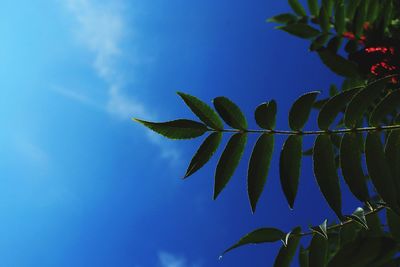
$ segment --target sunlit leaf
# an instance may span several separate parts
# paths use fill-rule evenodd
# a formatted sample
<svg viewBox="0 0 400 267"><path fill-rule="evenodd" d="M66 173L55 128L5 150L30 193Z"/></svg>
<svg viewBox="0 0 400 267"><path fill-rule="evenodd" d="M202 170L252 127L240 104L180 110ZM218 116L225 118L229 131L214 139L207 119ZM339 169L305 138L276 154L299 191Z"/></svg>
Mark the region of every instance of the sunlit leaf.
<svg viewBox="0 0 400 267"><path fill-rule="evenodd" d="M211 128L220 130L223 129L223 124L222 122L215 111L209 106L205 103L199 99L191 95L180 92L176 93L179 95L192 111L198 118Z"/></svg>
<svg viewBox="0 0 400 267"><path fill-rule="evenodd" d="M346 106L352 98L359 90L360 89L353 89L351 90L343 91L336 95L330 98L328 101L321 109L318 116L318 125L320 129L327 130L334 121L337 116Z"/></svg>
<svg viewBox="0 0 400 267"><path fill-rule="evenodd" d="M289 4L295 13L300 16L304 16L303 17L307 15L304 9L298 0L288 0L289 2Z"/></svg>
<svg viewBox="0 0 400 267"><path fill-rule="evenodd" d="M396 90L394 91L393 91L380 101L373 111L369 119L369 122L371 126L378 126L382 121L385 117L394 111L400 106L400 90Z"/></svg>
<svg viewBox="0 0 400 267"><path fill-rule="evenodd" d="M302 23L298 23L294 24L290 24L283 26L279 26L275 28L278 29L288 32L288 33L304 39L310 39L316 37L320 34L320 31L306 24Z"/></svg>
<svg viewBox="0 0 400 267"><path fill-rule="evenodd" d="M297 227L292 230L288 236L287 240L286 245L282 245L276 258L273 266L276 267L290 267L290 263L291 263L296 252L298 245L299 245L301 229L300 227Z"/></svg>
<svg viewBox="0 0 400 267"><path fill-rule="evenodd" d="M183 119L159 123L146 121L138 119L133 120L142 124L153 131L166 137L172 139L190 139L198 137L202 135L209 130L207 128L204 124L195 121Z"/></svg>
<svg viewBox="0 0 400 267"><path fill-rule="evenodd" d="M222 133L216 132L214 132L209 135L201 145L194 156L191 161L184 177L185 178L186 178L193 174L207 163L213 155L217 149L220 143L222 137Z"/></svg>
<svg viewBox="0 0 400 267"><path fill-rule="evenodd" d="M371 83L357 93L352 99L347 108L345 112L344 121L345 125L350 128L355 127L362 118L364 113L371 104L380 94L385 88L387 81L385 78L376 82Z"/></svg>
<svg viewBox="0 0 400 267"><path fill-rule="evenodd" d="M312 238L309 251L309 267L324 267L326 266L327 256L328 243L327 239L318 234L315 233Z"/></svg>
<svg viewBox="0 0 400 267"><path fill-rule="evenodd" d="M268 129L274 129L275 127L276 120L277 106L275 101L271 99L271 101L264 103L260 104L256 109L255 114L255 119L257 123L261 128Z"/></svg>
<svg viewBox="0 0 400 267"><path fill-rule="evenodd" d="M366 142L365 149L367 168L372 181L377 191L384 201L395 211L400 214L400 210L397 203L396 186L393 178L391 174L389 165L388 165L381 141L380 137L380 133L374 132L369 132L367 136Z"/></svg>
<svg viewBox="0 0 400 267"><path fill-rule="evenodd" d="M284 238L285 237L285 233L278 229L274 228L262 228L254 231L246 235L240 239L237 243L226 250L222 253L224 254L238 247L249 244L269 243L278 241Z"/></svg>
<svg viewBox="0 0 400 267"><path fill-rule="evenodd" d="M317 96L320 92L314 91L315 92L310 92L305 94L298 98L292 106L289 113L289 125L292 130L301 130L304 126L308 119L312 108L314 103Z"/></svg>
<svg viewBox="0 0 400 267"><path fill-rule="evenodd" d="M335 156L333 150L333 146L331 141L328 135L319 135L315 141L313 158L313 162L314 172L317 182L322 193L327 201L329 205L339 218L342 218L341 205L341 193L339 183L339 178L336 169L335 160Z"/></svg>
<svg viewBox="0 0 400 267"><path fill-rule="evenodd" d="M354 133L347 133L343 136L340 148L340 160L342 172L345 181L353 195L357 197L360 201L365 202L369 199L369 195L365 177L362 167L362 163L361 152L359 137Z"/></svg>
<svg viewBox="0 0 400 267"><path fill-rule="evenodd" d="M253 212L255 212L256 207L258 200L261 195L265 185L267 178L270 163L272 156L274 145L274 135L270 134L262 134L257 141L255 145L249 162L247 182L248 188L248 194L251 206Z"/></svg>
<svg viewBox="0 0 400 267"><path fill-rule="evenodd" d="M302 153L302 136L297 135L293 135L288 137L283 146L280 156L280 160L279 165L281 186L290 207L293 208L298 189L299 180L301 163Z"/></svg>
<svg viewBox="0 0 400 267"><path fill-rule="evenodd" d="M246 144L247 138L247 134L237 133L231 137L222 154L217 165L215 175L214 195L214 199L216 199L220 193L225 187L229 181L237 167L239 163L243 153Z"/></svg>
<svg viewBox="0 0 400 267"><path fill-rule="evenodd" d="M213 102L214 106L221 117L227 124L233 128L238 129L245 130L247 127L247 122L245 117L239 107L226 97L218 97L213 100Z"/></svg>
<svg viewBox="0 0 400 267"><path fill-rule="evenodd" d="M318 51L319 56L324 64L332 71L341 76L346 77L357 77L360 75L359 70L356 64L333 52L329 49L322 49Z"/></svg>

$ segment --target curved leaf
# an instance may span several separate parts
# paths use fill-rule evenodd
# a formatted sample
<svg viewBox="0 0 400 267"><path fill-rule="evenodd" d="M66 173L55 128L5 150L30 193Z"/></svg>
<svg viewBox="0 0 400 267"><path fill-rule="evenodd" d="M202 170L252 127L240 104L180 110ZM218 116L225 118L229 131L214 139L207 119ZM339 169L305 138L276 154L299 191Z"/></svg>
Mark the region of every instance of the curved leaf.
<svg viewBox="0 0 400 267"><path fill-rule="evenodd" d="M206 164L213 155L217 149L219 145L222 138L222 133L218 132L214 132L209 135L204 141L199 148L194 156L191 161L184 177L185 179L194 173Z"/></svg>
<svg viewBox="0 0 400 267"><path fill-rule="evenodd" d="M328 243L327 239L326 239L319 234L314 234L312 239L311 242L309 252L309 267L325 267L327 259Z"/></svg>
<svg viewBox="0 0 400 267"><path fill-rule="evenodd" d="M333 150L333 146L331 141L328 135L319 135L316 139L314 147L313 164L314 172L317 182L322 193L327 201L329 205L339 218L342 218L341 205L341 193L339 183L339 179L338 175L336 171L335 156Z"/></svg>
<svg viewBox="0 0 400 267"><path fill-rule="evenodd" d="M292 130L297 130L297 131L301 130L304 126L308 119L313 105L317 96L320 92L314 91L315 92L310 92L303 95L298 98L293 104L289 113L289 125Z"/></svg>
<svg viewBox="0 0 400 267"><path fill-rule="evenodd" d="M343 176L345 181L349 187L354 196L356 196L361 202L365 202L369 199L369 195L365 177L362 167L362 163L360 143L358 136L354 133L346 133L343 137L341 142L340 149L340 162Z"/></svg>
<svg viewBox="0 0 400 267"><path fill-rule="evenodd" d="M354 211L352 215L351 215L347 217L353 220L353 221L357 223L365 229L368 229L368 226L364 211L364 209L360 207Z"/></svg>
<svg viewBox="0 0 400 267"><path fill-rule="evenodd" d="M294 204L298 189L299 180L301 164L302 152L302 136L296 135L292 135L287 138L284 144L280 156L280 160L279 165L281 186L290 207L293 209Z"/></svg>
<svg viewBox="0 0 400 267"><path fill-rule="evenodd" d="M214 197L212 198L216 199L221 191L222 191L229 181L237 167L239 163L243 153L246 144L247 138L247 134L237 133L231 137L222 154L217 165L215 174Z"/></svg>
<svg viewBox="0 0 400 267"><path fill-rule="evenodd" d="M318 0L308 0L308 4L309 10L312 15L312 16L317 17L318 15L319 9Z"/></svg>
<svg viewBox="0 0 400 267"><path fill-rule="evenodd" d="M338 114L345 108L348 103L354 96L359 90L360 89L353 89L349 90L343 91L336 95L330 98L321 109L318 116L318 124L319 128L324 130L328 130L330 126L334 121Z"/></svg>
<svg viewBox="0 0 400 267"><path fill-rule="evenodd" d="M380 94L384 89L387 82L386 78L378 81L371 83L357 93L352 99L347 108L345 112L344 121L345 125L350 128L355 127L362 118L364 113L367 109Z"/></svg>
<svg viewBox="0 0 400 267"><path fill-rule="evenodd" d="M202 135L209 130L204 124L195 121L183 119L159 123L146 121L138 119L132 119L138 122L157 133L171 139L190 139L198 137Z"/></svg>
<svg viewBox="0 0 400 267"><path fill-rule="evenodd" d="M257 123L261 128L268 129L270 130L275 128L276 120L277 106L275 101L271 99L271 101L260 104L256 109L255 114L255 119Z"/></svg>
<svg viewBox="0 0 400 267"><path fill-rule="evenodd" d="M278 229L274 228L262 228L254 231L246 235L237 242L237 243L226 250L222 253L224 254L238 247L249 244L255 244L279 241L285 237L285 233Z"/></svg>
<svg viewBox="0 0 400 267"><path fill-rule="evenodd" d="M218 97L213 100L213 102L214 106L219 114L226 123L230 126L236 129L246 130L247 126L247 122L245 117L239 107L226 97Z"/></svg>
<svg viewBox="0 0 400 267"><path fill-rule="evenodd" d="M284 31L295 36L305 39L310 39L316 37L320 34L320 31L306 24L302 23L298 23L294 24L290 24L283 26L279 26L275 29L279 29Z"/></svg>
<svg viewBox="0 0 400 267"><path fill-rule="evenodd" d="M387 222L389 227L390 232L393 238L398 242L400 242L400 216L396 214L392 211L390 209L386 209Z"/></svg>
<svg viewBox="0 0 400 267"><path fill-rule="evenodd" d="M313 233L316 234L317 234L326 239L328 239L327 226L327 220L324 220L324 222L318 226L310 228Z"/></svg>
<svg viewBox="0 0 400 267"><path fill-rule="evenodd" d="M289 0L289 4L293 10L297 15L305 17L307 15L304 9L298 0Z"/></svg>
<svg viewBox="0 0 400 267"><path fill-rule="evenodd" d="M359 70L356 64L331 51L330 49L322 49L318 51L319 56L324 64L332 71L341 76L346 77L357 77L360 75Z"/></svg>
<svg viewBox="0 0 400 267"><path fill-rule="evenodd" d="M392 112L396 110L400 105L400 90L396 90L394 91L393 91L380 101L373 111L370 117L369 121L371 126L377 126L381 123L382 123L383 119Z"/></svg>
<svg viewBox="0 0 400 267"><path fill-rule="evenodd" d="M248 194L251 206L253 212L255 212L256 207L258 200L261 195L265 185L269 169L270 163L272 156L274 145L274 135L270 134L262 134L257 141L255 145L249 162L247 182L248 188Z"/></svg>
<svg viewBox="0 0 400 267"><path fill-rule="evenodd" d="M397 203L396 186L390 171L390 168L386 160L386 158L381 141L379 133L375 132L369 132L367 136L365 149L367 168L372 181L378 193L387 204L395 211L400 214L400 209Z"/></svg>
<svg viewBox="0 0 400 267"><path fill-rule="evenodd" d="M383 258L390 258L395 252L396 246L396 242L392 239L387 237L380 236L376 237L368 237L360 239L360 238L348 243L341 247L337 254L332 258L327 267L344 267L342 266L351 267L380 266L375 264L377 261Z"/></svg>
<svg viewBox="0 0 400 267"><path fill-rule="evenodd" d="M268 19L267 18L267 22L272 22L284 24L292 23L298 20L298 18L297 16L290 13L284 13L272 17Z"/></svg>
<svg viewBox="0 0 400 267"><path fill-rule="evenodd" d="M180 92L176 93L181 97L186 104L199 119L211 128L219 130L223 129L223 124L222 122L215 111L209 106L205 103L199 99L191 95Z"/></svg>
<svg viewBox="0 0 400 267"><path fill-rule="evenodd" d="M399 165L400 159L400 130L395 130L391 131L387 139L386 145L385 148L385 155L396 187L396 192L398 205L400 205L400 163Z"/></svg>
<svg viewBox="0 0 400 267"><path fill-rule="evenodd" d="M301 228L299 227L295 227L291 232L288 238L288 241L286 245L282 245L276 258L274 263L274 267L290 267L290 263L291 263L296 252L301 236L299 235L301 232Z"/></svg>

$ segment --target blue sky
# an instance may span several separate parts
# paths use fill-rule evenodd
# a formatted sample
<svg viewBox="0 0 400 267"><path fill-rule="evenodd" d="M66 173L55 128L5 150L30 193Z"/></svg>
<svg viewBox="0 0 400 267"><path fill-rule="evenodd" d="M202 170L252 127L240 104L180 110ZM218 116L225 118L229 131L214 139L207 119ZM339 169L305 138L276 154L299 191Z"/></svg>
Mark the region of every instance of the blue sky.
<svg viewBox="0 0 400 267"><path fill-rule="evenodd" d="M267 186L255 215L251 214L245 190L246 162L249 156L248 149L232 181L217 201L212 201L213 174L217 158L213 159L206 167L187 181L180 181L189 160L202 140L174 142L156 136L131 121L132 117L154 120L168 120L180 117L194 118L174 92L181 91L197 96L210 103L211 99L221 95L228 96L242 108L253 125L252 114L258 103L275 98L278 103L278 128L287 129L287 112L297 96L307 91L327 89L332 82L339 83L340 79L325 69L315 55L308 52L308 43L273 29L274 25L265 23L266 18L290 9L284 1L247 1L119 0L3 0L0 12L0 31L2 38L0 45L0 117L2 124L0 135L0 253L0 266L105 266L160 267L268 266L281 244L239 248L218 261L220 253L244 234L258 227L273 226L287 231L297 225L319 224L326 218L333 218L315 184L309 159L304 159L299 196L294 211L289 210L280 189L277 167L278 154L274 156ZM345 193L345 212L350 213L357 202ZM284 140L277 139L277 151Z"/></svg>

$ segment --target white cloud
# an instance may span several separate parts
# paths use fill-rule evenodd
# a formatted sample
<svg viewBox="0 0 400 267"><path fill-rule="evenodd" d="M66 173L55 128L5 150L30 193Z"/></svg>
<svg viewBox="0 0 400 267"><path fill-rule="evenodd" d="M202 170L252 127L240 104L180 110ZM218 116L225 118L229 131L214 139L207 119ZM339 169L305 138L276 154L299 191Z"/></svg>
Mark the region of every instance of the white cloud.
<svg viewBox="0 0 400 267"><path fill-rule="evenodd" d="M197 264L189 264L185 258L174 255L173 254L161 251L158 255L159 263L161 267L200 267L200 264L196 263Z"/></svg>
<svg viewBox="0 0 400 267"><path fill-rule="evenodd" d="M121 48L121 43L129 31L126 26L122 10L123 3L119 0L106 0L102 1L88 0L63 0L71 13L72 13L77 24L74 30L77 38L84 47L93 54L94 58L93 62L93 66L98 76L106 82L108 86L108 99L103 109L116 118L128 121L132 117L139 117L154 120L154 116L148 110L139 100L132 97L128 97L123 92L122 88L124 83L124 79L121 75L117 65L123 57L124 52ZM162 158L169 159L172 164L176 164L180 162L180 158L179 151L155 137L151 134L147 134L149 141L158 146L162 152L160 154ZM75 91L63 90L58 89L59 93L84 104L92 104L91 100Z"/></svg>

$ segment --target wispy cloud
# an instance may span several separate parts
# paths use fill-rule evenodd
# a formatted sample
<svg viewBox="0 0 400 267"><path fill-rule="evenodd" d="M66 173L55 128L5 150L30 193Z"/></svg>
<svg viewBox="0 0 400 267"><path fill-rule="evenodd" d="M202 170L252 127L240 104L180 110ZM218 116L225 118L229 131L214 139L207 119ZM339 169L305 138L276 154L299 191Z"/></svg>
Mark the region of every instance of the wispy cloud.
<svg viewBox="0 0 400 267"><path fill-rule="evenodd" d="M75 34L80 43L94 56L93 67L99 77L108 84L108 100L104 105L104 110L116 118L128 121L132 116L153 119L154 115L137 99L133 97L128 97L123 91L123 86L125 82L118 65L122 59L124 54L121 44L129 31L125 24L125 19L122 11L123 3L119 0L96 1L94 0L63 0L76 21ZM147 134L148 140L159 147L161 151L161 157L169 159L172 164L180 164L180 156L178 151L170 145L160 141L159 137L155 137L151 134ZM93 104L89 98L76 92L63 89L58 91L63 95L70 98L85 104Z"/></svg>
<svg viewBox="0 0 400 267"><path fill-rule="evenodd" d="M197 263L193 263L191 264L187 263L187 261L184 257L180 257L173 254L162 251L158 254L159 263L161 267L200 267L201 265Z"/></svg>

